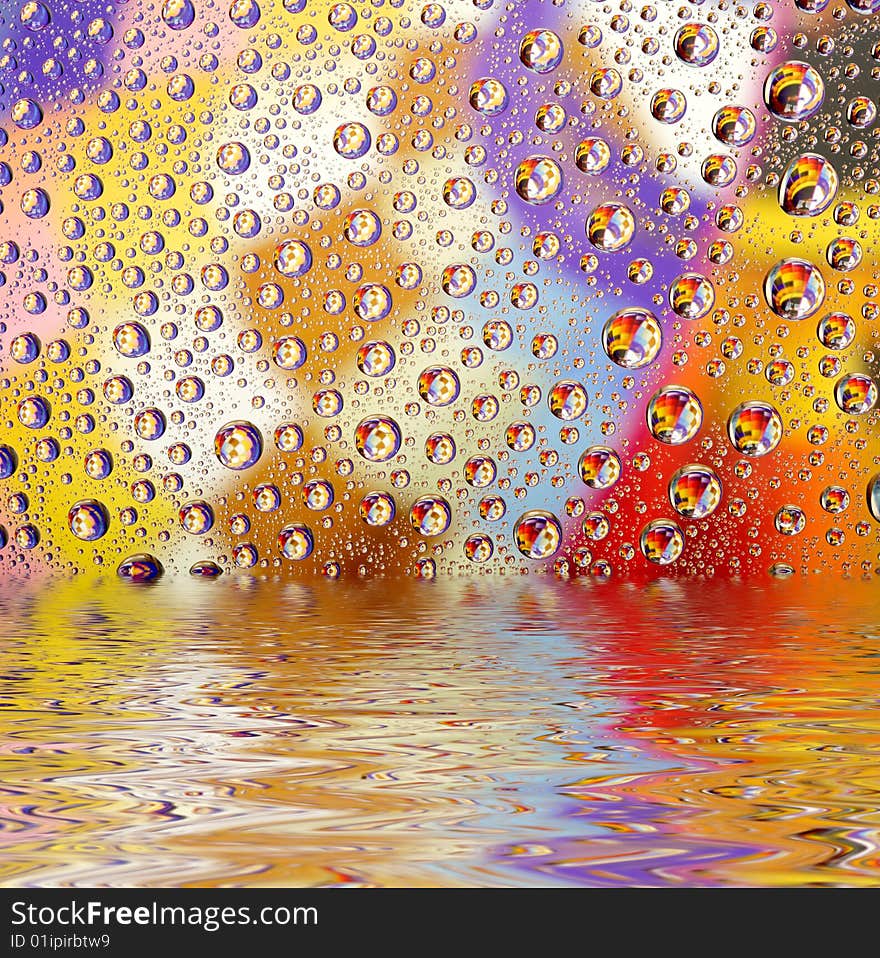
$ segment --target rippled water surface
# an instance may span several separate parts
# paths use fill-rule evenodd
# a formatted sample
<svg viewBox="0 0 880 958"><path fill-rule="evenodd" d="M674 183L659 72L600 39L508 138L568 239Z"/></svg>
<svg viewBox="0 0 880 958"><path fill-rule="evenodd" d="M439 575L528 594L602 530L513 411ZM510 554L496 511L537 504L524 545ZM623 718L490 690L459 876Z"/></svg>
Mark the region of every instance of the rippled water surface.
<svg viewBox="0 0 880 958"><path fill-rule="evenodd" d="M4 885L749 885L880 885L880 597L875 584L817 579L759 584L660 582L648 587L523 579L476 582L163 582L153 587L46 582L4 588L0 596L3 701L1 879Z"/></svg>

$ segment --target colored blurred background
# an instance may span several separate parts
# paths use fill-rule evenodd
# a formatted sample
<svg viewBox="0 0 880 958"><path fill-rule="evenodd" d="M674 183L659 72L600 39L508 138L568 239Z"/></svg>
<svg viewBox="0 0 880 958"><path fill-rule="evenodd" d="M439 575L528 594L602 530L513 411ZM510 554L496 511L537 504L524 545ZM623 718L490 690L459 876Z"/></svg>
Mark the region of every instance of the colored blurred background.
<svg viewBox="0 0 880 958"><path fill-rule="evenodd" d="M0 414L0 562L5 576L120 572L132 578L277 569L301 577L478 575L505 569L605 578L875 573L880 521L876 246L880 185L875 94L880 45L872 4L801 0L749 6L550 3L233 1L52 5L30 0L3 11L0 98Z"/></svg>

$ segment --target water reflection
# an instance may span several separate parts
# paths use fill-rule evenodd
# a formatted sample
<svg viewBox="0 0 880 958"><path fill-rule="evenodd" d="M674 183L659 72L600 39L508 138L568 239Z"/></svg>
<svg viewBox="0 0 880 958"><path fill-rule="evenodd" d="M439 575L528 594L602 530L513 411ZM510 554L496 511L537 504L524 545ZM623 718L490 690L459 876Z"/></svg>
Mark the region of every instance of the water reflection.
<svg viewBox="0 0 880 958"><path fill-rule="evenodd" d="M815 581L760 584L659 582L648 587L525 579L446 582L290 582L241 579L212 582L166 581L142 589L125 584L35 583L1 592L4 729L0 768L3 854L0 881L7 885L453 885L880 884L878 841L880 598L873 584L835 582L833 603Z"/></svg>

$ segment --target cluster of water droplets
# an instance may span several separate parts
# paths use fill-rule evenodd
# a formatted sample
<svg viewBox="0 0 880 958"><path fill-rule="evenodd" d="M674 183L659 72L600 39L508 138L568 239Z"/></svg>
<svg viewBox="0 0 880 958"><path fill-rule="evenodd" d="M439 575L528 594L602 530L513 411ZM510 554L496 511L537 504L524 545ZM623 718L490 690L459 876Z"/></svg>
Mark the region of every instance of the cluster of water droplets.
<svg viewBox="0 0 880 958"><path fill-rule="evenodd" d="M110 569L138 581L172 569L210 577L237 569L280 569L328 575L554 571L558 576L791 572L833 567L872 574L877 566L880 511L876 269L871 255L880 220L876 85L880 72L880 38L871 2L645 4L541 3L269 0L55 5L31 0L6 8L0 66L0 356L5 437L0 448L0 560L9 571Z"/></svg>

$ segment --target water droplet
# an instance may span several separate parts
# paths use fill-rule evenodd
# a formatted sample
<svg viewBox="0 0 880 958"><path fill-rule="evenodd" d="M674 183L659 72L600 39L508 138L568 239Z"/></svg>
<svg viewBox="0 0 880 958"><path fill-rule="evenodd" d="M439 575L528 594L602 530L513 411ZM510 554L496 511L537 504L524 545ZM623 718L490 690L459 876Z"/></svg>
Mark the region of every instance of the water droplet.
<svg viewBox="0 0 880 958"><path fill-rule="evenodd" d="M180 524L185 531L191 534L200 535L207 533L214 526L214 514L210 504L200 500L188 503L182 507L179 513Z"/></svg>
<svg viewBox="0 0 880 958"><path fill-rule="evenodd" d="M654 394L647 406L647 423L651 433L658 441L671 445L680 445L693 439L701 427L703 419L702 406L696 394L686 387L672 385L663 387Z"/></svg>
<svg viewBox="0 0 880 958"><path fill-rule="evenodd" d="M578 465L579 473L583 482L589 487L593 489L603 490L611 488L620 478L621 470L621 463L617 453L609 447L601 446L594 446L589 448L581 455Z"/></svg>
<svg viewBox="0 0 880 958"><path fill-rule="evenodd" d="M783 426L781 417L775 408L769 404L761 401L746 401L735 408L728 419L728 434L731 442L737 450L747 456L758 457L766 455L777 447L783 435Z"/></svg>
<svg viewBox="0 0 880 958"><path fill-rule="evenodd" d="M679 526L674 521L663 519L657 519L647 524L641 532L639 542L642 553L648 561L660 565L667 565L676 561L682 554L684 547L684 536Z"/></svg>
<svg viewBox="0 0 880 958"><path fill-rule="evenodd" d="M817 332L820 342L827 348L837 350L845 349L852 344L856 333L856 324L850 315L840 312L834 312L828 314L819 321Z"/></svg>
<svg viewBox="0 0 880 958"><path fill-rule="evenodd" d="M100 501L93 499L76 502L68 511L68 526L73 535L82 540L91 542L99 539L105 535L109 526L109 516L106 508Z"/></svg>
<svg viewBox="0 0 880 958"><path fill-rule="evenodd" d="M681 61L691 66L702 67L714 61L719 51L719 42L717 33L712 27L701 23L692 22L682 25L675 34L674 47L676 54Z"/></svg>
<svg viewBox="0 0 880 958"><path fill-rule="evenodd" d="M870 513L872 517L876 522L880 523L880 472L869 481L867 488L867 502Z"/></svg>
<svg viewBox="0 0 880 958"><path fill-rule="evenodd" d="M835 386L834 394L837 405L844 412L851 415L862 415L870 411L876 404L878 396L878 386L869 376L858 373L848 373L839 379Z"/></svg>
<svg viewBox="0 0 880 958"><path fill-rule="evenodd" d="M379 527L388 526L394 519L397 512L393 498L388 494L383 492L372 492L363 497L360 506L360 515L363 521L370 526Z"/></svg>
<svg viewBox="0 0 880 958"><path fill-rule="evenodd" d="M357 427L355 433L355 442L357 450L361 456L371 462L383 462L387 461L397 454L401 443L401 432L395 421L388 417L374 416L362 420Z"/></svg>
<svg viewBox="0 0 880 958"><path fill-rule="evenodd" d="M515 523L515 538L517 547L520 553L530 559L541 560L552 558L557 552L561 544L562 530L559 520L551 513L541 510L533 510L523 514Z"/></svg>
<svg viewBox="0 0 880 958"><path fill-rule="evenodd" d="M300 561L307 558L312 552L314 548L314 539L311 529L306 525L299 523L293 523L283 527L278 536L278 544L282 554L286 559Z"/></svg>
<svg viewBox="0 0 880 958"><path fill-rule="evenodd" d="M742 147L748 144L754 137L757 129L757 125L754 115L748 108L734 105L724 107L717 111L713 119L713 132L717 139L726 145L734 147Z"/></svg>
<svg viewBox="0 0 880 958"><path fill-rule="evenodd" d="M580 383L566 379L556 384L548 395L548 405L553 415L564 421L572 421L581 417L586 410L588 402L586 390Z"/></svg>
<svg viewBox="0 0 880 958"><path fill-rule="evenodd" d="M142 583L153 581L159 578L165 571L157 558L145 553L133 555L122 561L118 567L117 572L119 577L131 582Z"/></svg>
<svg viewBox="0 0 880 958"><path fill-rule="evenodd" d="M688 320L695 320L700 319L707 315L714 305L715 299L715 294L713 285L706 277L698 273L686 273L678 276L670 285L669 296L670 305L676 314Z"/></svg>
<svg viewBox="0 0 880 958"><path fill-rule="evenodd" d="M819 270L814 264L802 259L792 258L782 260L769 271L765 279L764 288L765 299L772 310L780 317L791 320L802 320L812 315L821 307L825 297L825 282Z"/></svg>
<svg viewBox="0 0 880 958"><path fill-rule="evenodd" d="M805 153L792 160L785 172L779 185L779 202L782 209L791 216L818 216L828 208L834 200L838 189L838 176L832 164L820 155L811 153Z"/></svg>
<svg viewBox="0 0 880 958"><path fill-rule="evenodd" d="M607 142L599 137L588 137L580 142L575 151L575 163L579 170L590 175L599 175L608 168L611 158L611 151Z"/></svg>
<svg viewBox="0 0 880 958"><path fill-rule="evenodd" d="M617 252L628 246L632 241L635 231L635 217L629 208L619 203L605 203L596 207L587 219L586 230L587 236L592 245L603 252Z"/></svg>
<svg viewBox="0 0 880 958"><path fill-rule="evenodd" d="M417 500L412 506L410 512L410 521L414 529L424 536L431 537L443 534L450 526L452 515L451 508L446 500L438 496L426 496Z"/></svg>
<svg viewBox="0 0 880 958"><path fill-rule="evenodd" d="M805 528L806 522L806 517L802 509L795 505L784 505L777 512L774 519L774 526L781 535L792 536L799 534Z"/></svg>
<svg viewBox="0 0 880 958"><path fill-rule="evenodd" d="M508 108L509 96L506 88L502 82L494 78L483 78L477 80L471 85L469 95L469 102L472 108L486 117L496 116Z"/></svg>
<svg viewBox="0 0 880 958"><path fill-rule="evenodd" d="M251 467L259 460L263 450L262 436L256 426L246 421L234 421L223 426L216 432L214 446L215 454L221 463L229 469L240 471Z"/></svg>
<svg viewBox="0 0 880 958"><path fill-rule="evenodd" d="M539 74L546 74L553 71L561 62L563 55L563 45L558 35L549 29L539 29L528 32L522 39L519 52L520 62L529 69Z"/></svg>
<svg viewBox="0 0 880 958"><path fill-rule="evenodd" d="M687 108L687 102L684 93L680 90L664 88L655 93L651 102L651 112L654 118L665 124L674 124L682 120Z"/></svg>
<svg viewBox="0 0 880 958"><path fill-rule="evenodd" d="M659 353L662 343L662 334L660 325L655 315L648 310L634 307L618 311L608 319L603 329L602 340L606 354L616 364L627 369L639 369L651 364Z"/></svg>
<svg viewBox="0 0 880 958"><path fill-rule="evenodd" d="M681 467L673 475L669 484L669 496L671 504L680 515L689 519L702 519L712 514L719 505L722 495L722 485L716 473L704 465L692 464Z"/></svg>
<svg viewBox="0 0 880 958"><path fill-rule="evenodd" d="M195 9L191 0L165 0L161 12L161 17L164 23L171 29L177 31L185 30L193 23L195 16Z"/></svg>
<svg viewBox="0 0 880 958"><path fill-rule="evenodd" d="M348 122L336 128L333 138L333 146L336 152L342 157L349 160L362 158L369 150L371 145L371 137L369 131L363 124L356 122Z"/></svg>
<svg viewBox="0 0 880 958"><path fill-rule="evenodd" d="M424 370L420 375L418 381L418 392L422 399L433 406L447 406L454 402L459 395L460 387L458 378L451 368L440 366L432 366Z"/></svg>
<svg viewBox="0 0 880 958"><path fill-rule="evenodd" d="M789 61L772 69L767 76L764 87L764 100L769 110L778 118L784 121L794 123L811 117L821 108L824 98L824 83L819 73L810 65L801 61Z"/></svg>
<svg viewBox="0 0 880 958"><path fill-rule="evenodd" d="M563 175L559 164L554 160L545 156L533 156L524 160L518 165L515 175L515 186L517 194L526 202L533 205L542 205L551 201L558 196L563 186Z"/></svg>

